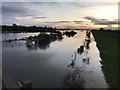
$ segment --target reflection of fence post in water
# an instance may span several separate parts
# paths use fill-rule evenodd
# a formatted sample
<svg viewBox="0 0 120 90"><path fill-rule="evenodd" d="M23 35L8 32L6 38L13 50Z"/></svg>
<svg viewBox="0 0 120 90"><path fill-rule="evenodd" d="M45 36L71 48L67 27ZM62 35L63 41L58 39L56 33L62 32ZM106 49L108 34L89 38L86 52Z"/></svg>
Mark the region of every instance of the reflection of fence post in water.
<svg viewBox="0 0 120 90"><path fill-rule="evenodd" d="M84 45L81 45L80 48L78 48L77 52L81 54L84 52Z"/></svg>
<svg viewBox="0 0 120 90"><path fill-rule="evenodd" d="M72 55L73 59L71 60L72 62L67 66L70 67L71 67L72 71L67 73L64 79L63 84L63 88L84 88L84 85L85 81L82 76L81 73L82 69L81 71L81 67L77 66L76 67L76 63L75 65L77 55L75 51L74 55Z"/></svg>
<svg viewBox="0 0 120 90"><path fill-rule="evenodd" d="M90 57L88 57L88 50L86 48L85 51L83 53L83 63L89 64Z"/></svg>
<svg viewBox="0 0 120 90"><path fill-rule="evenodd" d="M90 38L91 33L90 30L88 31L86 31L86 37L83 43L83 45L79 46L81 47L77 49L77 51L78 53L83 55L83 63L89 64L90 57L88 57L88 49L90 48L89 45L91 41ZM84 66L85 68L85 65Z"/></svg>
<svg viewBox="0 0 120 90"><path fill-rule="evenodd" d="M89 31L86 31L86 34L87 38L90 38L91 33L90 29Z"/></svg>
<svg viewBox="0 0 120 90"><path fill-rule="evenodd" d="M76 60L76 53L75 51L75 55L74 59Z"/></svg>
<svg viewBox="0 0 120 90"><path fill-rule="evenodd" d="M88 53L89 45L91 41L90 40L90 31L86 31L86 37L83 43L83 45L82 45L77 49L77 53L81 54L82 57L83 55L82 62L83 62L81 67L80 67L75 64L76 60L76 53L75 51L75 55L72 55L73 59L71 61L73 62L69 63L71 64L67 66L70 67L74 70L72 72L65 77L64 83L64 87L68 87L72 88L70 87L77 88L75 87L80 88L84 88L84 85L85 81L82 75L84 72L86 68L86 65L90 64L89 63L90 57L88 57Z"/></svg>
<svg viewBox="0 0 120 90"><path fill-rule="evenodd" d="M90 40L90 34L91 34L90 30L88 31L86 31L86 36L87 36L83 44L85 47L85 49L83 53L83 63L89 64L90 57L88 57L88 53L89 45L91 41Z"/></svg>
<svg viewBox="0 0 120 90"><path fill-rule="evenodd" d="M74 57L72 54L73 59L71 61L73 62L69 63L71 64L67 66L70 67L74 68L76 59L76 51Z"/></svg>
<svg viewBox="0 0 120 90"><path fill-rule="evenodd" d="M64 78L62 86L64 88L84 88L85 81L81 76L81 74L75 71L71 72L73 73L67 73Z"/></svg>

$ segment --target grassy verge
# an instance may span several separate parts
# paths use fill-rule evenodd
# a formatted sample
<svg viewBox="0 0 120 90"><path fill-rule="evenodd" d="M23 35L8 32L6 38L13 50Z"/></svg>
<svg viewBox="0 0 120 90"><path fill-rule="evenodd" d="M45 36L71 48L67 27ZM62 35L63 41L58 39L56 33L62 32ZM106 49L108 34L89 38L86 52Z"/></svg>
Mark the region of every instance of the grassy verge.
<svg viewBox="0 0 120 90"><path fill-rule="evenodd" d="M103 66L102 68L107 82L111 88L117 88L119 87L120 89L119 82L119 77L118 79L120 71L119 69L120 59L119 52L120 54L119 50L120 52L120 46L118 45L120 42L119 38L120 32L104 31L92 31L93 34L95 38L96 43L97 41L97 46L100 51L100 57L102 58L103 62Z"/></svg>

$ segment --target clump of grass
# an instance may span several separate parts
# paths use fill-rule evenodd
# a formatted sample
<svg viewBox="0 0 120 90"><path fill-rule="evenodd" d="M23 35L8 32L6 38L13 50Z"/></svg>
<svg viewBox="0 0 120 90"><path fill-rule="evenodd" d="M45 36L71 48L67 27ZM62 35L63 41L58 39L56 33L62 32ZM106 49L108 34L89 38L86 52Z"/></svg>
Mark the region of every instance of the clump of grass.
<svg viewBox="0 0 120 90"><path fill-rule="evenodd" d="M118 79L120 71L119 69L120 59L119 53L120 49L119 43L120 43L119 37L120 33L120 32L108 31L92 31L93 34L95 38L96 43L97 41L97 46L100 51L100 57L102 58L103 62L103 72L105 76L106 80L110 87L111 88L120 88L119 83L119 77Z"/></svg>

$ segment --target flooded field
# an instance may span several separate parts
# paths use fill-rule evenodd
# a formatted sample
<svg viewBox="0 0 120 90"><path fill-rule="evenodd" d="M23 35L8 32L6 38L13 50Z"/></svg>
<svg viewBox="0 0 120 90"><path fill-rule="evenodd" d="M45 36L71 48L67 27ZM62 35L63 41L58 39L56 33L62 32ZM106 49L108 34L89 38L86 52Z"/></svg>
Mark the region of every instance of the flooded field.
<svg viewBox="0 0 120 90"><path fill-rule="evenodd" d="M78 33L74 35L56 35L48 33L12 33L2 34L2 39L4 40L9 39L13 39L17 38L18 39L14 41L4 42L2 44L2 58L3 68L5 68L17 82L26 79L30 79L32 80L33 88L65 88L70 88L74 87L81 88L107 88L108 86L105 80L104 75L102 72L102 68L101 70L102 65L100 62L102 61L100 57L99 52L96 46L96 43L92 34L90 35L89 40L86 36L86 31L75 31ZM28 38L26 39L23 38ZM37 38L42 38L40 39Z"/></svg>

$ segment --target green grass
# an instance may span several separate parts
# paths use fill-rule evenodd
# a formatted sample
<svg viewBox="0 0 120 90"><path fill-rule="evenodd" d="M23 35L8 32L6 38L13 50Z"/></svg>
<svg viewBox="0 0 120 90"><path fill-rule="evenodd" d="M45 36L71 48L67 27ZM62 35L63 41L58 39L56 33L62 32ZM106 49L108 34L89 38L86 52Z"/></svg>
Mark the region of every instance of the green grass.
<svg viewBox="0 0 120 90"><path fill-rule="evenodd" d="M119 43L120 43L119 37L120 33L120 32L104 31L92 31L93 34L95 38L96 43L97 41L97 46L100 51L100 57L102 58L103 62L103 67L102 67L104 75L105 75L105 78L111 89L112 88L117 88L119 87L120 89L119 82L119 77L118 79L120 71L119 69L120 59L119 53L120 49Z"/></svg>

